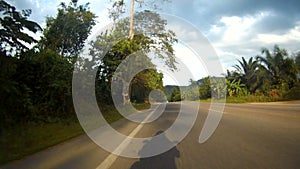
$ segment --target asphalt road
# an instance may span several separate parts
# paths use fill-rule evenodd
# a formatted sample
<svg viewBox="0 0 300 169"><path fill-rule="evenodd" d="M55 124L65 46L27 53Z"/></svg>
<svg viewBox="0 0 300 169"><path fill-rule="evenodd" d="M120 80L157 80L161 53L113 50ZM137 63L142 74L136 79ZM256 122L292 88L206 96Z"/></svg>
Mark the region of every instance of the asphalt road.
<svg viewBox="0 0 300 169"><path fill-rule="evenodd" d="M218 168L231 169L300 169L300 102L286 102L288 103L264 104L226 104L225 110L219 126L214 133L205 143L201 144L198 142L199 136L209 109L209 103L201 103L200 109L194 126L186 138L175 147L168 151L160 155L148 158L126 158L113 155L100 148L86 136L81 136L64 143L28 157L22 160L16 161L1 167L7 169L20 169L25 168L32 169L39 168L43 169L48 168L93 169L105 166L112 169L158 169L162 168L167 169L214 169ZM177 114L180 107L178 103L172 103L167 105L166 110L159 119L151 123L143 125L141 129L136 133L135 137L146 137L153 136L159 131L164 131L169 128L177 117ZM124 134L128 135L140 125L123 119L117 122L112 125L115 129Z"/></svg>

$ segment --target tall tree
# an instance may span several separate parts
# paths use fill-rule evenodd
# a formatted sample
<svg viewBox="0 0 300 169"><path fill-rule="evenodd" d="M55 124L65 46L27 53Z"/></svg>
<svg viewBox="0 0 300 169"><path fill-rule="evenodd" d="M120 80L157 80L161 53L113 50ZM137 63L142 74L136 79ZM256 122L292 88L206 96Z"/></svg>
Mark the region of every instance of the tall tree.
<svg viewBox="0 0 300 169"><path fill-rule="evenodd" d="M136 22L135 29L138 33L134 35L135 38L131 40L123 37L127 37L129 29L128 24L128 19L120 20L117 22L115 22L113 29L102 34L97 37L96 41L91 43L92 48L91 48L90 52L93 57L100 59L100 65L98 69L97 78L99 85L98 86L102 89L98 89L104 93L110 93L109 88L112 76L119 64L128 56L140 50L146 57L150 52L154 52L156 55L152 55L163 61L168 66L172 69L176 68L175 64L174 51L172 47L173 43L177 42L174 32L165 29L166 21L160 18L159 14L149 11L144 11L136 13L135 17L142 22ZM114 46L108 51L107 51L104 57L100 57L108 46ZM137 64L143 64L143 62L148 62L149 58L147 59L141 60L134 62ZM130 95L123 90L124 98ZM152 32L148 30L156 30L156 32Z"/></svg>
<svg viewBox="0 0 300 169"><path fill-rule="evenodd" d="M130 28L129 33L129 38L132 40L134 36L133 28L134 14L134 4L135 0L131 0L131 4L130 15L130 26L129 30Z"/></svg>
<svg viewBox="0 0 300 169"><path fill-rule="evenodd" d="M76 56L84 46L84 43L90 33L92 28L95 24L95 14L90 11L88 5L90 4L80 5L78 7L77 0L73 0L67 5L61 2L56 18L48 17L46 23L46 28L44 32L44 38L42 41L42 48L48 48L53 50L57 52L63 56Z"/></svg>
<svg viewBox="0 0 300 169"><path fill-rule="evenodd" d="M136 2L140 8L144 8L145 10L145 7L151 10L154 10L159 9L159 6L155 0L131 0L130 11L130 15L129 38L131 41L134 37L134 22L135 14L134 16L135 2ZM119 18L122 14L126 12L126 5L124 1L125 0L116 0L118 1L114 1L112 6L113 6L111 10L110 11L110 17L111 17L115 20ZM171 0L163 0L159 2L168 2Z"/></svg>
<svg viewBox="0 0 300 169"><path fill-rule="evenodd" d="M150 49L161 59L165 61L166 65L172 69L176 69L173 49L172 44L178 40L175 37L175 33L169 30L165 30L166 21L162 20L158 14L144 9L158 9L157 1L151 0L146 1L142 0L131 0L130 16L129 21L122 22L120 26L120 22L118 23L122 14L126 13L126 5L124 0L113 1L113 6L110 10L110 17L114 20L116 25L121 27L121 32L126 32L128 39L131 42L128 44L131 44L126 53L129 51L133 52L142 49L147 53ZM135 2L138 3L138 7L143 10L138 12L134 12ZM133 49L132 47L137 45L131 45L133 44L138 43L142 47ZM169 0L164 0L160 2L168 1ZM126 95L126 92L122 92Z"/></svg>

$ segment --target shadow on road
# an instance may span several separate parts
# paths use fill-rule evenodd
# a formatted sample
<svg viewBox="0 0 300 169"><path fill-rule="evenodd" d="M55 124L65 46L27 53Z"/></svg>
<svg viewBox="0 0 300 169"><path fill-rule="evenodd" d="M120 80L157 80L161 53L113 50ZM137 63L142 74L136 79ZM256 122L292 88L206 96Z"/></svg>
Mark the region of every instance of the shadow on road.
<svg viewBox="0 0 300 169"><path fill-rule="evenodd" d="M177 169L176 162L175 164L175 160L176 156L178 158L180 157L180 153L176 147L176 146L166 152L152 157L144 158L140 158L140 160L134 163L131 167L131 169ZM145 143L145 144L141 150L139 151L139 155L142 156L150 150L152 148L148 145L150 144ZM167 141L171 143L169 144L173 144L168 138L163 135L166 142ZM155 134L158 135L164 132L163 131L159 131Z"/></svg>

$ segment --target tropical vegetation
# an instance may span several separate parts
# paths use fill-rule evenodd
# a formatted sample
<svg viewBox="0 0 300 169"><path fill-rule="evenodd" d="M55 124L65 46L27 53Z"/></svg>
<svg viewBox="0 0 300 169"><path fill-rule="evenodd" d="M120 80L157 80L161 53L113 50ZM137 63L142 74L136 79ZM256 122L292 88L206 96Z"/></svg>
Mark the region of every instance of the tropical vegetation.
<svg viewBox="0 0 300 169"><path fill-rule="evenodd" d="M285 100L300 99L300 86L299 82L300 78L299 76L300 72L300 53L298 53L291 55L286 50L281 48L277 45L275 45L272 51L266 48L261 49L261 54L254 57L250 57L248 60L242 56L241 60L237 60L238 64L234 65L232 70L227 70L227 74L225 74L226 81L227 97L227 102L237 102L270 101ZM211 94L213 86L211 83L217 77L206 77L197 81L201 83L198 86L200 99L206 99L211 98ZM190 98L190 91L182 91L185 98ZM191 82L191 86L193 86L195 82ZM198 98L193 99L197 100Z"/></svg>
<svg viewBox="0 0 300 169"><path fill-rule="evenodd" d="M271 101L283 99L299 99L300 93L299 77L300 63L300 52L290 56L287 51L275 45L272 52L264 47L260 55L248 59L244 57L225 75L226 81L219 77L206 77L197 81L190 80L190 86L163 86L163 74L159 72L151 61L150 52L155 53L156 59L161 61L170 69L176 72L176 62L173 46L177 41L175 33L171 30L167 29L166 20L162 19L158 13L145 9L146 7L157 8L156 2L137 1L142 8L133 15L134 0L131 9L131 17L126 19L121 17L125 12L126 6L123 0L114 0L109 15L113 21L113 26L89 42L89 48L84 48L93 27L96 23L96 15L90 11L89 4L78 4L77 0L73 0L69 3L61 3L57 10L57 15L53 17L47 17L45 29L30 19L31 9L19 11L12 5L3 0L0 0L0 89L0 142L1 146L0 163L19 158L83 133L77 120L72 98L72 78L73 72L79 66L81 70L88 70L96 72L94 79L95 93L102 112L108 122L112 122L123 117L116 111L111 93L111 85L113 81L117 81L124 86L114 89L120 94L118 99L125 104L131 102L135 107L143 109L150 106L141 103L149 103L148 96L153 89L164 90L169 101L209 99L213 96L223 99L227 93L228 100L239 100L247 98L247 101ZM119 65L130 56L135 55L138 51L141 58L136 58L135 63L136 67L143 67L145 63L151 67L138 73L131 79L125 79L120 75L115 73ZM81 58L81 52L88 52L90 58ZM43 35L40 39L31 35L39 32ZM155 34L148 30L156 30ZM133 16L137 22L133 23ZM226 93L221 92L226 88ZM131 71L129 67L126 71Z"/></svg>
<svg viewBox="0 0 300 169"><path fill-rule="evenodd" d="M128 79L112 78L120 63L130 56L140 51L141 58L137 58L135 64L140 66L144 63L148 63L151 67L136 74L132 80L128 91L120 89L122 103L132 102L135 107L139 109L149 108L149 104L139 104L144 102L149 103L148 96L153 89L163 89L163 74L158 72L147 55L150 51L156 53L157 58L164 62L172 70L176 70L173 43L177 42L175 33L166 28L166 22L155 12L144 9L136 12L134 17L142 22L134 22L134 30L132 25L128 26L130 21L121 17L122 11L117 12L119 8L125 8L124 3L116 1L110 11L114 24L112 28L97 36L94 40L89 42L89 48L84 48L93 27L96 23L96 15L90 11L89 4L79 4L77 0L73 0L69 3L61 3L57 10L57 16L46 18L46 25L44 29L34 21L29 20L31 9L18 11L15 7L3 0L0 0L0 39L1 43L0 50L0 64L1 68L0 77L0 142L2 147L0 154L0 163L15 159L42 149L83 133L77 120L72 98L72 78L73 72L78 66L83 70L91 70L97 72L94 80L97 100L104 116L109 123L122 118L114 107L110 89L112 80L118 80L124 86ZM81 53L87 51L92 58L81 58ZM147 31L158 27L156 34ZM41 38L32 35L38 32L42 34ZM109 50L105 50L107 46L110 46Z"/></svg>

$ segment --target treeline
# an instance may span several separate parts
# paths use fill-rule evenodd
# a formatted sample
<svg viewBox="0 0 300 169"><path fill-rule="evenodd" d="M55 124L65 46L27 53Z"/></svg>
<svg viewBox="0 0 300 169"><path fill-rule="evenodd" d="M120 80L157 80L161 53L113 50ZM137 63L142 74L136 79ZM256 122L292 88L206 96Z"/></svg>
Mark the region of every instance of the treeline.
<svg viewBox="0 0 300 169"><path fill-rule="evenodd" d="M300 69L300 52L299 52L290 56L287 50L281 48L276 44L271 52L268 48L263 48L260 55L246 59L243 56L241 60L238 60L238 64L233 66L234 70L227 70L227 74L225 74L226 84L217 85L211 83L211 80L216 80L216 77L208 77L195 81L191 80L191 86L197 87L201 99L206 99L211 98L211 93L220 88L226 87L227 98L244 98L249 101L268 101L283 100L300 99L300 86L299 82L300 76L299 77ZM194 90L183 91L183 99L195 100L200 99L195 96ZM247 99L249 95L251 99ZM224 83L221 80L220 83Z"/></svg>
<svg viewBox="0 0 300 169"><path fill-rule="evenodd" d="M46 28L43 30L36 22L28 20L32 10L18 11L15 7L4 1L0 1L1 23L0 30L1 34L0 63L1 68L0 79L0 117L1 131L7 127L14 126L24 123L48 123L62 121L65 119L75 119L76 115L74 111L72 100L72 75L75 68L79 66L81 70L85 70L90 69L96 72L95 81L96 94L99 104L108 105L113 105L111 94L111 82L118 65L129 56L139 51L141 54L141 61L137 60L135 64L139 66L146 64L151 65L151 59L147 57L147 53L152 52L156 52L158 58L165 62L172 69L176 69L175 65L174 52L172 45L177 40L173 32L165 28L166 21L160 18L158 14L147 10L139 12L134 16L141 23L136 23L134 32L136 32L132 38L128 38L129 26L128 19L123 20L114 16L114 26L109 30L100 34L93 41L89 42L88 48L85 48L85 42L95 24L95 14L90 11L89 4L78 5L76 0L72 0L69 4L61 3L58 9L56 17L50 17L46 18ZM150 69L147 69L135 75L130 84L130 92L124 91L120 88L121 98L121 102L131 101L132 102L148 102L148 94L154 89L163 89L163 84L162 82L163 74L157 72L153 64ZM43 35L39 41L27 34L24 30L34 33L41 32ZM82 51L87 50L90 58L83 58L80 56ZM155 33L147 34L147 30L153 30L157 27L161 28ZM125 85L124 79L118 78L113 79L121 82L121 84ZM110 49L105 51L109 45Z"/></svg>
<svg viewBox="0 0 300 169"><path fill-rule="evenodd" d="M0 60L1 71L0 76L0 109L1 129L13 125L29 122L41 123L54 121L59 119L75 117L72 101L71 90L72 74L75 62L81 49L83 48L84 42L88 36L95 22L95 15L89 11L88 4L83 5L79 5L74 1L68 4L62 3L58 9L57 17L50 17L46 18L46 28L43 30L36 22L28 20L32 10L18 11L15 7L4 1L0 1L1 22L0 35L1 39ZM43 37L39 41L27 34L24 30L34 33L43 32ZM35 45L33 48L29 49L29 45Z"/></svg>

